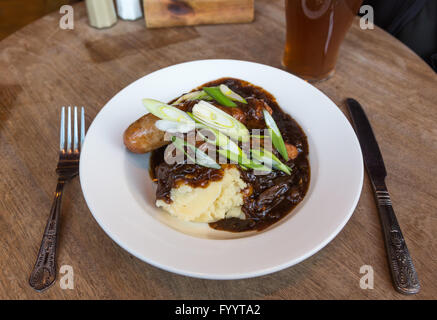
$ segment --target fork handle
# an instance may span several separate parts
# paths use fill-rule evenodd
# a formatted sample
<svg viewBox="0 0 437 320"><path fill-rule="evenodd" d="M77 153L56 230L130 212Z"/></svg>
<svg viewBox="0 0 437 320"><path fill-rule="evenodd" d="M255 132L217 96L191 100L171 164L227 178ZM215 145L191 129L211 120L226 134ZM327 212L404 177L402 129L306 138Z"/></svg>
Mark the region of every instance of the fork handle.
<svg viewBox="0 0 437 320"><path fill-rule="evenodd" d="M63 189L65 181L61 180L58 180L55 195L51 209L49 218L47 222L42 240L35 264L29 279L29 283L31 287L38 291L43 291L52 285L56 278L56 253L58 238L59 222Z"/></svg>
<svg viewBox="0 0 437 320"><path fill-rule="evenodd" d="M394 286L397 291L404 294L417 294L420 290L420 285L416 271L411 257L393 209L391 200L385 183L382 183L378 186L374 186L374 190L383 231L388 261Z"/></svg>

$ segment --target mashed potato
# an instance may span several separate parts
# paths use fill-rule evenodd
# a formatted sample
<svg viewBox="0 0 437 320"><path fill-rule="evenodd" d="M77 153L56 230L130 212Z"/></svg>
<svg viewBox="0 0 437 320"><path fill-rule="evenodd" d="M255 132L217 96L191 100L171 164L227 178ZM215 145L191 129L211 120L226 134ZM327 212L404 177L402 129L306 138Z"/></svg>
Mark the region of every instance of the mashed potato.
<svg viewBox="0 0 437 320"><path fill-rule="evenodd" d="M244 219L244 215L241 210L243 202L243 197L241 191L246 187L246 183L240 178L240 174L238 169L234 167L225 168L223 180L210 182L206 188L199 187L195 188L184 184L176 188L172 188L170 196L173 203L169 204L162 200L156 200L156 206L161 207L172 215L178 218L186 221L201 222L213 222L225 218L236 217Z"/></svg>

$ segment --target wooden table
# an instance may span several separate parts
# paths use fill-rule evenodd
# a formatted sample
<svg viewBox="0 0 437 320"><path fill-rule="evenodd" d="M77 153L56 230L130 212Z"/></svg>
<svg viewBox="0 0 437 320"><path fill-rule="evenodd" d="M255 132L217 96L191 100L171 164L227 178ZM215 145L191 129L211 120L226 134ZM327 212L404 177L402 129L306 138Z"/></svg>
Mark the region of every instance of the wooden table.
<svg viewBox="0 0 437 320"><path fill-rule="evenodd" d="M62 5L75 3L81 0L2 0L0 4L0 41L17 30L50 12L59 11L59 9Z"/></svg>
<svg viewBox="0 0 437 320"><path fill-rule="evenodd" d="M15 298L58 299L76 298L217 299L330 299L334 298L395 299L437 299L437 198L436 194L437 160L437 76L424 62L405 46L382 30L361 30L356 20L342 47L336 74L332 79L316 85L345 112L344 98L351 96L357 98L365 107L379 141L389 174L387 181L398 217L422 284L422 291L417 296L407 297L395 292L391 284L379 220L369 182L366 176L361 198L353 216L337 237L316 255L293 267L267 276L237 281L214 281L194 279L162 271L133 257L112 241L96 223L86 205L77 179L68 185L64 199L58 265L71 265L74 270L75 290L62 290L58 282L45 293L37 293L28 286L28 277L33 265L52 200L56 177L54 170L57 158L59 108L63 105L86 106L88 125L107 101L129 83L155 70L184 61L209 58L225 58L250 60L281 68L280 62L284 41L285 24L283 1L257 0L256 5L256 20L253 24L190 27L167 29L145 30L144 21L130 22L121 21L111 29L101 31L88 27L84 4L75 5L75 30L63 31L58 26L60 15L56 13L46 16L0 42L0 233L2 238L0 248L0 298ZM360 289L360 268L370 264L374 270L374 290Z"/></svg>

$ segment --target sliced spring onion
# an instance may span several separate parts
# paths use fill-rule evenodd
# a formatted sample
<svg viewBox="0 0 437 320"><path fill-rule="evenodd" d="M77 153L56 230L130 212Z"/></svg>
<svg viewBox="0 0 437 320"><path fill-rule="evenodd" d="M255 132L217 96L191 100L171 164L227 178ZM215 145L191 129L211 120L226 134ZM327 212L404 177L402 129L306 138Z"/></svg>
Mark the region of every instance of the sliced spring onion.
<svg viewBox="0 0 437 320"><path fill-rule="evenodd" d="M183 151L186 156L195 163L200 165L203 166L216 169L220 169L222 167L218 164L211 158L205 153L193 145L175 136L174 135L171 139L176 148L177 148L182 151ZM184 146L186 146L192 150L195 154L195 159L194 159L185 151Z"/></svg>
<svg viewBox="0 0 437 320"><path fill-rule="evenodd" d="M247 169L253 163L243 152L239 154L232 152L228 150L220 149L216 151L221 155L229 159L233 163L237 164L243 168L243 169Z"/></svg>
<svg viewBox="0 0 437 320"><path fill-rule="evenodd" d="M257 160L268 165L268 166L273 167L286 173L290 175L291 174L291 170L288 166L283 163L272 153L271 152L261 148L260 150L254 149L251 150L252 157Z"/></svg>
<svg viewBox="0 0 437 320"><path fill-rule="evenodd" d="M262 139L263 139L267 136L263 135L251 135L251 138Z"/></svg>
<svg viewBox="0 0 437 320"><path fill-rule="evenodd" d="M271 172L272 170L273 169L255 161L251 161L246 167L255 170L260 171Z"/></svg>
<svg viewBox="0 0 437 320"><path fill-rule="evenodd" d="M178 122L193 123L193 121L189 115L183 111L175 107L153 99L143 99L143 104L147 109L151 113L157 117L163 120L173 121Z"/></svg>
<svg viewBox="0 0 437 320"><path fill-rule="evenodd" d="M230 99L225 95L222 92L219 87L204 87L203 90L204 91L215 100L220 104L224 106L231 107L237 107L237 105Z"/></svg>
<svg viewBox="0 0 437 320"><path fill-rule="evenodd" d="M220 91L227 97L232 100L237 101L242 103L247 104L247 101L242 97L233 91L227 86L223 84L222 83L219 87Z"/></svg>
<svg viewBox="0 0 437 320"><path fill-rule="evenodd" d="M221 148L222 152L219 151L220 154L227 157L229 159L238 163L243 166L251 162L250 160L237 144L225 135L219 131L209 127L202 124L196 124L196 128L201 130L197 131L201 138L205 141L211 144L215 144L217 146ZM206 135L204 129L210 132L215 136L212 140L210 135Z"/></svg>
<svg viewBox="0 0 437 320"><path fill-rule="evenodd" d="M194 115L190 112L187 111L186 113L191 117L194 122L195 120L196 125L201 123L200 122L200 121L196 119Z"/></svg>
<svg viewBox="0 0 437 320"><path fill-rule="evenodd" d="M205 91L201 90L202 91L196 91L185 94L180 97L174 102L173 101L172 105L176 105L185 101L200 100L212 100L212 99Z"/></svg>
<svg viewBox="0 0 437 320"><path fill-rule="evenodd" d="M250 160L245 153L241 150L239 146L225 135L221 133L217 130L213 129L202 124L197 124L195 128L200 129L198 133L207 143L214 144L220 148L217 151L219 154L229 159L232 163L237 163L245 170L251 168L257 170L268 171L272 170L257 162ZM215 135L214 141L201 130L208 130Z"/></svg>
<svg viewBox="0 0 437 320"><path fill-rule="evenodd" d="M197 123L196 128L201 130L197 131L201 138L207 142L214 145L218 146L224 149L237 154L240 154L242 151L234 141L233 141L225 135L220 132L219 131L209 127L202 124L198 124ZM210 136L205 134L205 130L211 132L214 137L213 141Z"/></svg>
<svg viewBox="0 0 437 320"><path fill-rule="evenodd" d="M191 160L192 163L196 163L196 159L191 156L191 155L186 152L184 148L185 144L185 142L181 139L175 136L173 136L172 135L171 140L174 146L185 154L189 160Z"/></svg>
<svg viewBox="0 0 437 320"><path fill-rule="evenodd" d="M267 126L270 130L270 132L273 144L278 151L285 160L288 161L288 156L284 141L279 130L276 123L273 118L270 114L266 109L263 109L264 118Z"/></svg>
<svg viewBox="0 0 437 320"><path fill-rule="evenodd" d="M239 163L239 158L238 154L228 151L229 150L218 149L217 152L223 156L229 159L230 160L235 163Z"/></svg>
<svg viewBox="0 0 437 320"><path fill-rule="evenodd" d="M195 129L195 123L190 123L180 122L165 120L159 120L155 122L155 125L159 130L168 132L173 133L186 133Z"/></svg>
<svg viewBox="0 0 437 320"><path fill-rule="evenodd" d="M244 142L248 141L250 136L247 128L240 122L225 112L217 108L211 104L205 101L200 101L193 107L192 112L194 119L206 125L223 133L236 140Z"/></svg>

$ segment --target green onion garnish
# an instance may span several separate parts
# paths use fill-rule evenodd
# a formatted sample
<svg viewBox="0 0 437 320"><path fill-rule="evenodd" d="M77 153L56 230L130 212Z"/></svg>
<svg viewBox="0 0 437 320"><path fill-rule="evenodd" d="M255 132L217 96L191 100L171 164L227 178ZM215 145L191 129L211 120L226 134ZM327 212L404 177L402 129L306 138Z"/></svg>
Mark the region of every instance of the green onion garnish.
<svg viewBox="0 0 437 320"><path fill-rule="evenodd" d="M223 156L231 160L231 163L239 164L240 162L240 157L236 153L228 151L229 150L218 149L217 152Z"/></svg>
<svg viewBox="0 0 437 320"><path fill-rule="evenodd" d="M259 161L284 172L290 175L291 174L291 170L288 166L284 164L272 153L262 148L258 150L256 149L251 149L251 153L253 158Z"/></svg>
<svg viewBox="0 0 437 320"><path fill-rule="evenodd" d="M147 109L151 113L160 119L165 120L179 122L183 123L194 124L194 122L188 114L181 110L175 107L153 99L143 99L143 104Z"/></svg>
<svg viewBox="0 0 437 320"><path fill-rule="evenodd" d="M205 101L200 101L193 107L192 112L194 119L204 124L225 134L235 140L239 140L243 142L248 141L250 136L247 128L240 122L225 112L217 108L211 104Z"/></svg>
<svg viewBox="0 0 437 320"><path fill-rule="evenodd" d="M185 101L200 100L212 100L212 99L205 91L201 90L202 91L196 91L188 93L183 95L174 102L173 101L172 105L176 105Z"/></svg>
<svg viewBox="0 0 437 320"><path fill-rule="evenodd" d="M209 143L238 154L241 150L238 146L238 145L225 135L218 131L203 124L196 124L196 128L198 129L198 133L202 139ZM212 140L210 135L205 134L205 131L209 131L214 136L214 140L213 138Z"/></svg>
<svg viewBox="0 0 437 320"><path fill-rule="evenodd" d="M232 152L228 150L220 149L218 149L217 152L231 161L231 163L237 164L244 169L250 168L253 162L245 155L245 153L240 150L239 154Z"/></svg>
<svg viewBox="0 0 437 320"><path fill-rule="evenodd" d="M271 172L272 170L272 168L264 165L261 163L255 160L251 160L249 164L246 164L246 167L255 170L260 171Z"/></svg>
<svg viewBox="0 0 437 320"><path fill-rule="evenodd" d="M184 153L192 162L200 165L203 166L216 169L220 169L222 167L218 164L211 158L205 153L193 145L175 136L174 135L171 139L175 147L184 152ZM191 149L195 154L195 159L194 159L185 151L184 146L185 146Z"/></svg>
<svg viewBox="0 0 437 320"><path fill-rule="evenodd" d="M166 120L156 120L155 125L159 130L172 133L186 133L195 129L195 125L194 122L192 123L179 122Z"/></svg>
<svg viewBox="0 0 437 320"><path fill-rule="evenodd" d="M250 160L237 144L225 135L217 130L213 129L202 124L196 124L197 131L201 138L205 141L209 143L217 146L222 149L217 150L219 153L229 159L243 166L251 162ZM211 136L207 134L204 130L209 131L215 137L211 140Z"/></svg>
<svg viewBox="0 0 437 320"><path fill-rule="evenodd" d="M267 136L263 135L251 135L251 138L262 139L263 139Z"/></svg>
<svg viewBox="0 0 437 320"><path fill-rule="evenodd" d="M273 118L266 109L263 109L263 112L266 124L269 129L271 129L270 132L273 144L278 151L285 160L288 161L288 154L282 137L278 127L276 123Z"/></svg>
<svg viewBox="0 0 437 320"><path fill-rule="evenodd" d="M204 87L203 90L210 96L215 100L221 105L229 107L237 107L237 105L230 99L225 95L222 92L219 87Z"/></svg>
<svg viewBox="0 0 437 320"><path fill-rule="evenodd" d="M232 100L237 101L242 103L247 104L247 101L242 97L233 91L227 86L223 84L222 83L219 87L220 91L227 97Z"/></svg>

